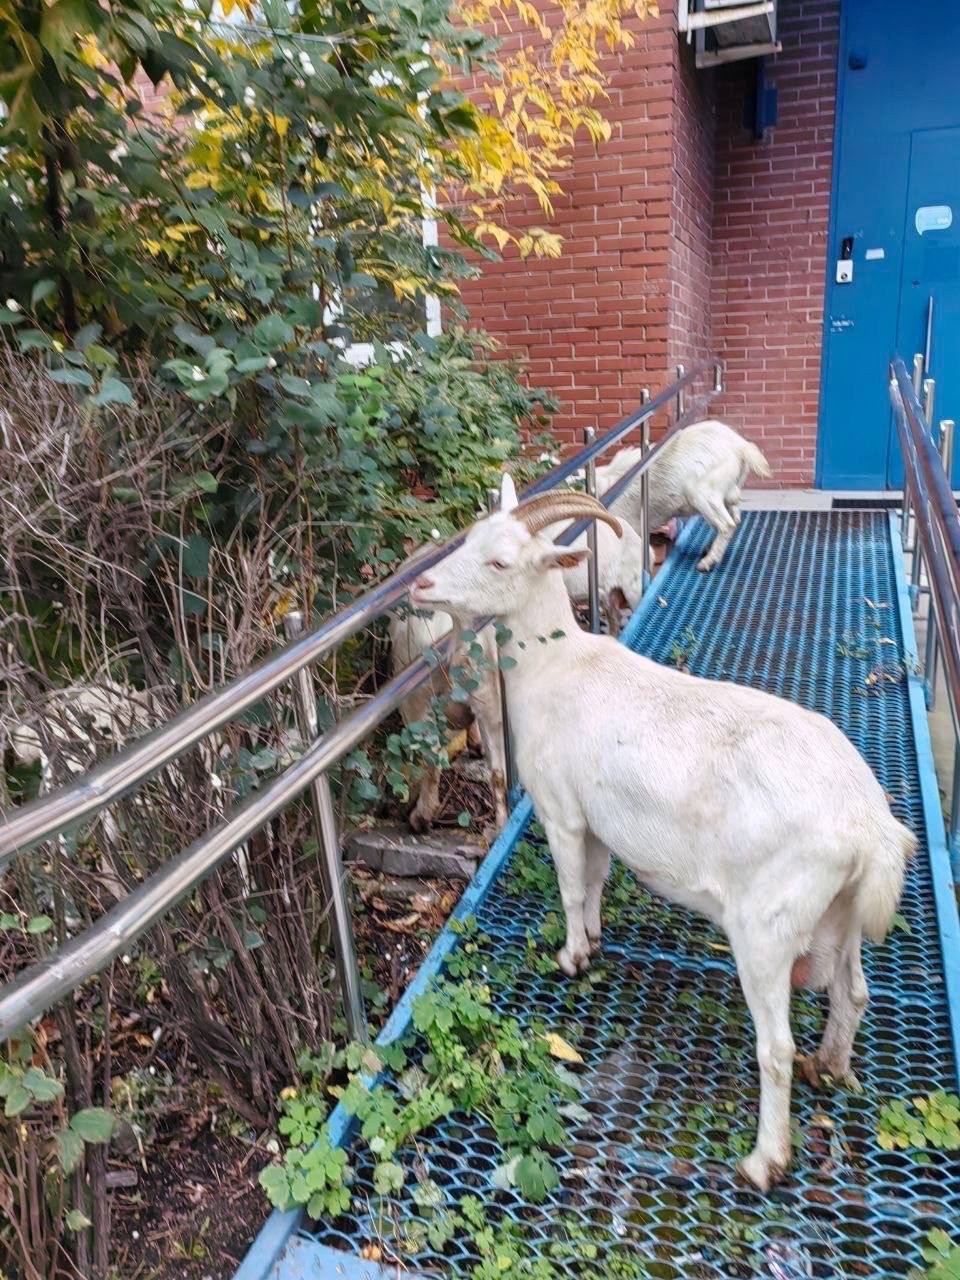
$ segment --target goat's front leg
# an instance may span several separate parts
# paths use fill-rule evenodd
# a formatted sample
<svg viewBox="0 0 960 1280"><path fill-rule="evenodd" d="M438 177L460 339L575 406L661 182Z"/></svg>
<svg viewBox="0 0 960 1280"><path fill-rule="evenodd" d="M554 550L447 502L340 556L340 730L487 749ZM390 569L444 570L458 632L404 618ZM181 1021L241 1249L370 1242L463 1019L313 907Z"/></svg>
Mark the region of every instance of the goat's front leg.
<svg viewBox="0 0 960 1280"><path fill-rule="evenodd" d="M550 822L544 819L544 826L557 874L566 923L566 943L557 955L557 961L561 969L570 977L589 968L590 948L584 921L584 910L586 898L586 853L584 828L557 822Z"/></svg>
<svg viewBox="0 0 960 1280"><path fill-rule="evenodd" d="M586 838L585 852L586 856L585 869L585 899L584 920L590 953L595 954L600 950L602 929L601 918L601 904L604 885L609 873L611 857L609 849L589 833Z"/></svg>
<svg viewBox="0 0 960 1280"><path fill-rule="evenodd" d="M483 746L483 750L490 772L490 780L495 812L495 825L498 830L502 829L508 818L506 786L506 758L504 738L504 727L498 674L494 671L485 673L481 684L471 699L471 707Z"/></svg>
<svg viewBox="0 0 960 1280"><path fill-rule="evenodd" d="M765 1192L783 1177L791 1162L790 1101L795 1046L790 1026L790 975L795 955L770 933L749 927L729 933L743 991L755 1025L757 1058L761 1085L758 1132L755 1148L740 1164L741 1173L761 1191Z"/></svg>
<svg viewBox="0 0 960 1280"><path fill-rule="evenodd" d="M428 763L424 768L416 804L409 816L409 825L415 832L426 832L433 823L440 808L440 768Z"/></svg>

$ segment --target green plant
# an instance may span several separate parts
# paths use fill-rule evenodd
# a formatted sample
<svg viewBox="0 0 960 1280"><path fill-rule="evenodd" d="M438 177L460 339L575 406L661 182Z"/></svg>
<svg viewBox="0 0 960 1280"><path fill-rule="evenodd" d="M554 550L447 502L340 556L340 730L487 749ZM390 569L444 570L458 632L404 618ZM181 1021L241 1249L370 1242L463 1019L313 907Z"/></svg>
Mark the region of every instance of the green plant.
<svg viewBox="0 0 960 1280"><path fill-rule="evenodd" d="M681 670L688 671L690 660L700 647L700 639L690 626L686 626L680 637L674 640L668 654L667 661Z"/></svg>
<svg viewBox="0 0 960 1280"><path fill-rule="evenodd" d="M488 987L470 978L457 983L441 980L414 1002L414 1023L421 1051L414 1065L405 1071L406 1052L399 1046L336 1057L333 1062L349 1070L348 1084L331 1088L360 1124L360 1135L374 1158L374 1187L381 1196L401 1194L409 1179L402 1152L417 1135L453 1110L484 1116L496 1134L505 1152L501 1177L534 1203L540 1201L557 1185L558 1177L549 1149L564 1145L567 1130L560 1108L576 1096L576 1090L553 1058L548 1037L522 1030L516 1020L495 1012ZM282 1094L284 1114L278 1126L287 1143L282 1163L270 1166L261 1173L261 1183L275 1205L306 1204L309 1213L339 1212L350 1203L350 1171L344 1152L331 1148L322 1128L328 1106L324 1094L328 1072L317 1073L305 1060L299 1084ZM398 1075L397 1088L374 1082L386 1061ZM413 1193L422 1210L430 1197L422 1186ZM444 1217L433 1226L440 1235L451 1223Z"/></svg>
<svg viewBox="0 0 960 1280"><path fill-rule="evenodd" d="M960 1280L960 1246L953 1243L949 1235L942 1228L933 1228L926 1236L927 1243L920 1249L924 1260L929 1264L929 1268L923 1271L915 1269L910 1272L909 1280Z"/></svg>
<svg viewBox="0 0 960 1280"><path fill-rule="evenodd" d="M941 1091L934 1091L925 1096L888 1102L882 1107L878 1121L878 1143L886 1151L933 1148L950 1151L960 1150L960 1099L957 1095Z"/></svg>

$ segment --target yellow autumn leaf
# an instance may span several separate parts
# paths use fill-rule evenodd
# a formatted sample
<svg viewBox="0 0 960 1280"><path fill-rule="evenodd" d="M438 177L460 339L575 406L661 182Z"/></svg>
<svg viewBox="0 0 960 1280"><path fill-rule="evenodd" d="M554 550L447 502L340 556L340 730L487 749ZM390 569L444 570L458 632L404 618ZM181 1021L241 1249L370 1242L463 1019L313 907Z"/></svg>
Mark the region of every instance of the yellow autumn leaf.
<svg viewBox="0 0 960 1280"><path fill-rule="evenodd" d="M185 183L188 189L195 190L207 187L216 188L218 180L217 175L206 170L196 170L187 176Z"/></svg>
<svg viewBox="0 0 960 1280"><path fill-rule="evenodd" d="M550 1054L561 1061L582 1064L584 1060L581 1055L560 1036L554 1032L549 1032L544 1035Z"/></svg>
<svg viewBox="0 0 960 1280"><path fill-rule="evenodd" d="M164 251L164 245L160 242L154 239L145 239L142 243L151 255L156 255Z"/></svg>
<svg viewBox="0 0 960 1280"><path fill-rule="evenodd" d="M200 226L196 224L186 223L164 228L164 235L173 240L181 243L187 235L201 230Z"/></svg>

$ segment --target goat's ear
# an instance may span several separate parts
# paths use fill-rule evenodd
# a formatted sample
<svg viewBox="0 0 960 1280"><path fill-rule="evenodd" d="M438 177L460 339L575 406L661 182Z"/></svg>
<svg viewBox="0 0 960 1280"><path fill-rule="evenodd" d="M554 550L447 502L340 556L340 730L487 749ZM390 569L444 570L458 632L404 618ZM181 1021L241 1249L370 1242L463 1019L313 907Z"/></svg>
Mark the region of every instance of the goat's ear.
<svg viewBox="0 0 960 1280"><path fill-rule="evenodd" d="M572 569L589 558L590 552L587 547L575 548L563 546L553 546L543 552L539 560L539 566L543 569Z"/></svg>
<svg viewBox="0 0 960 1280"><path fill-rule="evenodd" d="M504 472L501 479L500 494L500 509L503 511L509 511L515 509L518 505L518 498L514 482L511 475L507 472Z"/></svg>

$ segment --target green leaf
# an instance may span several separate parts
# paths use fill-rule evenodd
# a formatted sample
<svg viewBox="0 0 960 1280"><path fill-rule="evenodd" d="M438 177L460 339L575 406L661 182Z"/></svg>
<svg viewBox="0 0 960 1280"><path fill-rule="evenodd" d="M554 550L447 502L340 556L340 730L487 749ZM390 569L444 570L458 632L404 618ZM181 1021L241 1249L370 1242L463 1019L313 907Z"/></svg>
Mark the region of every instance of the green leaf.
<svg viewBox="0 0 960 1280"><path fill-rule="evenodd" d="M20 921L18 916L8 912L2 912L0 915L0 932L5 932L20 926Z"/></svg>
<svg viewBox="0 0 960 1280"><path fill-rule="evenodd" d="M259 1182L271 1203L277 1208L284 1210L288 1207L290 1200L290 1192L289 1177L286 1170L279 1165L271 1164L262 1170L259 1176Z"/></svg>
<svg viewBox="0 0 960 1280"><path fill-rule="evenodd" d="M85 1142L100 1143L108 1141L114 1131L115 1119L111 1112L101 1107L91 1107L80 1111L73 1115L70 1121L70 1127L72 1131L80 1136Z"/></svg>
<svg viewBox="0 0 960 1280"><path fill-rule="evenodd" d="M50 380L60 384L82 386L86 388L92 388L95 384L92 376L87 370L72 368L61 368L47 371L47 376Z"/></svg>
<svg viewBox="0 0 960 1280"><path fill-rule="evenodd" d="M6 1096L6 1101L3 1114L8 1117L13 1117L19 1114L29 1106L32 1100L31 1094L20 1082L16 1082L12 1086Z"/></svg>
<svg viewBox="0 0 960 1280"><path fill-rule="evenodd" d="M102 333L102 326L98 323L91 323L82 327L75 335L73 341L74 347L79 351L83 351L98 339Z"/></svg>
<svg viewBox="0 0 960 1280"><path fill-rule="evenodd" d="M71 1129L67 1128L57 1133L56 1138L59 1161L65 1173L71 1173L76 1169L83 1155L84 1144L82 1137Z"/></svg>
<svg viewBox="0 0 960 1280"><path fill-rule="evenodd" d="M471 823L471 816L469 812L464 810L459 813L457 817L457 822L460 827L465 828L469 827Z"/></svg>
<svg viewBox="0 0 960 1280"><path fill-rule="evenodd" d="M79 1209L72 1209L65 1215L65 1222L68 1229L72 1231L76 1231L92 1226L91 1220Z"/></svg>
<svg viewBox="0 0 960 1280"><path fill-rule="evenodd" d="M209 541L200 534L191 534L185 541L182 550L182 562L184 571L188 576L198 579L203 579L208 576L211 545Z"/></svg>
<svg viewBox="0 0 960 1280"><path fill-rule="evenodd" d="M46 298L57 289L57 285L56 281L51 279L44 279L37 282L34 286L31 293L31 305L35 306Z"/></svg>
<svg viewBox="0 0 960 1280"><path fill-rule="evenodd" d="M23 323L25 318L20 312L13 311L6 307L0 308L0 325L15 326Z"/></svg>
<svg viewBox="0 0 960 1280"><path fill-rule="evenodd" d="M559 1177L555 1165L545 1153L537 1151L524 1156L517 1164L514 1173L516 1184L523 1195L534 1204L544 1200L546 1195L559 1184Z"/></svg>
<svg viewBox="0 0 960 1280"><path fill-rule="evenodd" d="M253 339L258 345L272 350L282 346L292 341L295 335L294 329L278 315L268 315L258 322L253 329Z"/></svg>
<svg viewBox="0 0 960 1280"><path fill-rule="evenodd" d="M91 403L98 406L103 406L111 403L128 404L133 404L134 400L131 390L126 384L116 378L111 377L104 380L98 393L91 398Z"/></svg>
<svg viewBox="0 0 960 1280"><path fill-rule="evenodd" d="M53 926L54 922L48 915L40 915L31 918L26 925L26 933L33 935L38 935L49 931Z"/></svg>
<svg viewBox="0 0 960 1280"><path fill-rule="evenodd" d="M58 1080L46 1075L43 1071L35 1067L30 1067L24 1074L22 1082L24 1087L28 1089L36 1101L41 1102L52 1101L62 1096L64 1092L63 1087Z"/></svg>

